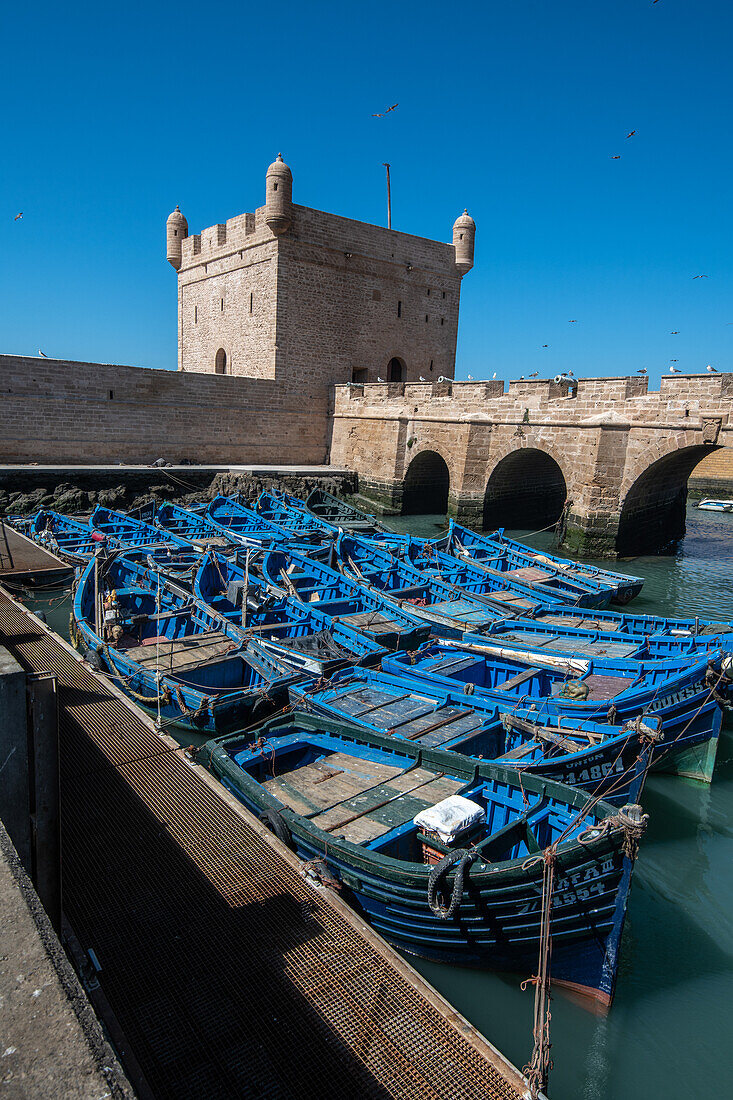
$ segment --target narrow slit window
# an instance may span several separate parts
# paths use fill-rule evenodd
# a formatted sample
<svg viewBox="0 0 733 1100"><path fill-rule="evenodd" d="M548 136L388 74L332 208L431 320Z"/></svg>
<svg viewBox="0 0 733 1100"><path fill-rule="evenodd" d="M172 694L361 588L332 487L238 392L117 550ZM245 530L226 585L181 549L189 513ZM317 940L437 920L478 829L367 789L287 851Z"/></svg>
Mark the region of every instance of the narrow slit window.
<svg viewBox="0 0 733 1100"><path fill-rule="evenodd" d="M429 320L429 316L427 313L425 316L425 321L427 324Z"/></svg>
<svg viewBox="0 0 733 1100"><path fill-rule="evenodd" d="M114 392L111 388L109 391L109 399L112 400L114 399Z"/></svg>
<svg viewBox="0 0 733 1100"><path fill-rule="evenodd" d="M253 292L250 293L249 304L249 313L252 314L253 312Z"/></svg>
<svg viewBox="0 0 733 1100"><path fill-rule="evenodd" d="M440 320L441 325L444 325L444 318L441 318L441 322Z"/></svg>
<svg viewBox="0 0 733 1100"><path fill-rule="evenodd" d="M402 301L398 299L397 308L397 315L399 319L402 315Z"/></svg>
<svg viewBox="0 0 733 1100"><path fill-rule="evenodd" d="M222 313L224 310L224 300L222 297L220 300L220 309Z"/></svg>
<svg viewBox="0 0 733 1100"><path fill-rule="evenodd" d="M194 323L197 324L198 318L198 309L196 305L194 308Z"/></svg>
<svg viewBox="0 0 733 1100"><path fill-rule="evenodd" d="M442 299L445 299L446 297L446 293L444 290L442 293Z"/></svg>

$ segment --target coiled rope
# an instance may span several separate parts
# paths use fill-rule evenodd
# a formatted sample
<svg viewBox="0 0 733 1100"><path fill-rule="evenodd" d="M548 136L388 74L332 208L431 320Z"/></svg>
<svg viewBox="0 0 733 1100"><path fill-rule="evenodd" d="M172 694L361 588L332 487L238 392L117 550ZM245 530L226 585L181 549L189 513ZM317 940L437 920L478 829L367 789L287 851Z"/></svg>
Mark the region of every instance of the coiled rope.
<svg viewBox="0 0 733 1100"><path fill-rule="evenodd" d="M455 914L459 907L463 896L464 880L467 869L478 857L478 852L474 849L455 849L450 852L436 865L432 869L429 876L427 896L430 909L434 914L444 920L448 920ZM437 892L441 882L446 876L453 864L457 864L449 904L445 907Z"/></svg>

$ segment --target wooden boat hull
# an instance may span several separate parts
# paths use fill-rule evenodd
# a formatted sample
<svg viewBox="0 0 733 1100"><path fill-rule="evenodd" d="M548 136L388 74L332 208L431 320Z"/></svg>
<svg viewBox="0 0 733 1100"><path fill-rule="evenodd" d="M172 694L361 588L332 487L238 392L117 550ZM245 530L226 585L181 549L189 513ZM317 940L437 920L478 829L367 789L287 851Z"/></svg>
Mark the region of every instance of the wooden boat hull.
<svg viewBox="0 0 733 1100"><path fill-rule="evenodd" d="M328 833L266 792L249 772L267 775L268 760L277 772L278 755L298 742L328 747L329 736L341 750L362 742L367 735L340 725L297 714L288 723L269 723L257 733L266 740L261 750L233 737L206 744L198 756L254 814L276 814L286 827L288 841L303 861L322 860L341 885L345 897L388 941L404 951L433 961L531 974L536 971L540 933L543 858L539 851L530 853L521 841L507 850L510 859L475 863L465 873L462 896L453 914L441 919L430 907L427 894L431 867L411 859L416 833L411 824L396 829L393 840L379 852ZM559 846L552 914L552 980L570 983L604 1005L612 1001L633 863L626 855L617 829L602 830L589 818L592 831L584 834L585 844L569 840ZM469 797L488 777L494 796L514 798L521 818L522 797L548 799L581 809L585 796L528 775L521 783L514 771L462 760L455 754L433 753L429 766L443 774L466 777ZM456 880L448 871L441 891L450 894ZM375 734L368 741L375 747Z"/></svg>

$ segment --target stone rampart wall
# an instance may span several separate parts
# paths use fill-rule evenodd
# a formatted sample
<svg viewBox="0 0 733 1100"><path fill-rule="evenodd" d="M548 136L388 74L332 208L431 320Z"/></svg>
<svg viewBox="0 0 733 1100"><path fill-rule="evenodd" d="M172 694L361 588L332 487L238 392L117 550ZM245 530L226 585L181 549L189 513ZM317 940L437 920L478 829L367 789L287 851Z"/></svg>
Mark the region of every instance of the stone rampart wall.
<svg viewBox="0 0 733 1100"><path fill-rule="evenodd" d="M0 355L0 461L7 463L78 463L152 462L161 457L173 462L218 463L319 464L326 459L327 394L311 396L306 404L299 396L273 381L165 371L125 366Z"/></svg>

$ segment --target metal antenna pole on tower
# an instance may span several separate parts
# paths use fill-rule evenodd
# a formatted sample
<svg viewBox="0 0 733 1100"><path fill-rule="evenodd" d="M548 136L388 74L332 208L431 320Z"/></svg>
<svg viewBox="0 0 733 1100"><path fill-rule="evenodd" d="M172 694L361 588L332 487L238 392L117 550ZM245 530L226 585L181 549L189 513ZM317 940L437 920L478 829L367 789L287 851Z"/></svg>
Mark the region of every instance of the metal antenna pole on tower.
<svg viewBox="0 0 733 1100"><path fill-rule="evenodd" d="M387 189L387 204L388 228L391 229L392 225L391 198L390 169L390 164L386 162L382 162L386 169Z"/></svg>

